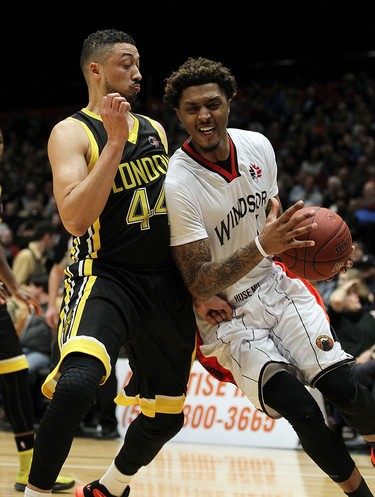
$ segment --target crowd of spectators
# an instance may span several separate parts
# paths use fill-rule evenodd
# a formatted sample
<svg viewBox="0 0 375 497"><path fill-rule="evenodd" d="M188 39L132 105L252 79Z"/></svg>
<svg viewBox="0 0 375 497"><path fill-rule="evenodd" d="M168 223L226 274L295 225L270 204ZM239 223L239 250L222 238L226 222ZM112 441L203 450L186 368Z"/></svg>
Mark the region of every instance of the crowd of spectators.
<svg viewBox="0 0 375 497"><path fill-rule="evenodd" d="M277 80L265 83L250 80L246 87L240 88L231 106L230 126L263 132L270 140L275 150L279 171L280 196L285 209L297 199L303 199L306 205L318 205L335 210L347 221L354 239L365 243L365 255L375 255L375 80L363 73L346 73L333 80L309 82L294 85ZM0 171L0 181L3 199L3 223L0 227L0 237L6 245L9 260L20 249L26 246L32 234L32 228L38 220L47 219L59 228L60 222L52 192L52 181L46 147L48 134L53 124L53 114L41 112L17 114L2 125L6 148ZM161 98L153 97L142 103L143 111L163 123L168 134L171 153L187 138L175 114L163 104Z"/></svg>

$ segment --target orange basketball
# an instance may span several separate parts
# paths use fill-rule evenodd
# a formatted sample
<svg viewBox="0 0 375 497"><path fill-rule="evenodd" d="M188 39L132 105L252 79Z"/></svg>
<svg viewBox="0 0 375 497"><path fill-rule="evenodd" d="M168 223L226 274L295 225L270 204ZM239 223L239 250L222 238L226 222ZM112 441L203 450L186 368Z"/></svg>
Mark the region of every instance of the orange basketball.
<svg viewBox="0 0 375 497"><path fill-rule="evenodd" d="M318 227L310 232L306 235L300 237L300 239L313 239L316 246L297 249L292 248L278 255L291 272L298 276L311 281L320 281L332 278L344 267L352 252L352 237L348 226L344 220L336 213L326 208L315 206L304 207L293 215L298 215L311 210L317 211L314 216L301 222L297 227L305 226L312 223L316 222Z"/></svg>

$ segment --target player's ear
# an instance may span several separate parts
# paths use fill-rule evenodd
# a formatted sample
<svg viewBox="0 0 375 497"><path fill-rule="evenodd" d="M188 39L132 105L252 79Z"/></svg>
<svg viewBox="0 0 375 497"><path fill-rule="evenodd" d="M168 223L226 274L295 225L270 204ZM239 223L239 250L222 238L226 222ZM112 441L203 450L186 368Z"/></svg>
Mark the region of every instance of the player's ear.
<svg viewBox="0 0 375 497"><path fill-rule="evenodd" d="M89 66L89 72L95 77L100 77L100 69L99 64L95 62L91 62Z"/></svg>

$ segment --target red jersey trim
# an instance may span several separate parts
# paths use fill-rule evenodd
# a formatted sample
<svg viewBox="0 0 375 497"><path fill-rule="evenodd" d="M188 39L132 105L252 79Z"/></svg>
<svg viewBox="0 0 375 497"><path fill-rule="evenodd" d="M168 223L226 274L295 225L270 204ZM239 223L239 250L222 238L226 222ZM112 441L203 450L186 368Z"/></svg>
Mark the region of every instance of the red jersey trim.
<svg viewBox="0 0 375 497"><path fill-rule="evenodd" d="M230 149L229 157L230 165L230 172L224 168L206 159L201 156L190 146L190 137L184 142L181 148L187 155L203 167L215 172L225 179L228 183L240 176L238 169L237 155L236 151L235 146L230 136L228 134L228 138Z"/></svg>

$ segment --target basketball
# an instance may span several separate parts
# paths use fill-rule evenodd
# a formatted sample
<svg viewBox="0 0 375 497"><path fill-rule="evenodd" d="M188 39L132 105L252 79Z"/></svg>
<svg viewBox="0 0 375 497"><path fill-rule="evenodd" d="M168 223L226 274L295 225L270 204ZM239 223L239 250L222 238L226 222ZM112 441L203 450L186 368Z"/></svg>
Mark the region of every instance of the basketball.
<svg viewBox="0 0 375 497"><path fill-rule="evenodd" d="M336 213L329 209L317 206L312 206L308 207L304 207L295 213L294 216L302 214L312 210L316 211L314 216L299 223L296 227L302 227L316 222L319 227L296 239L315 240L315 246L297 249L292 248L278 255L280 259L289 270L297 276L312 281L321 281L329 279L339 273L341 268L345 266L345 262L349 259L352 252L352 237L348 226L344 220Z"/></svg>

